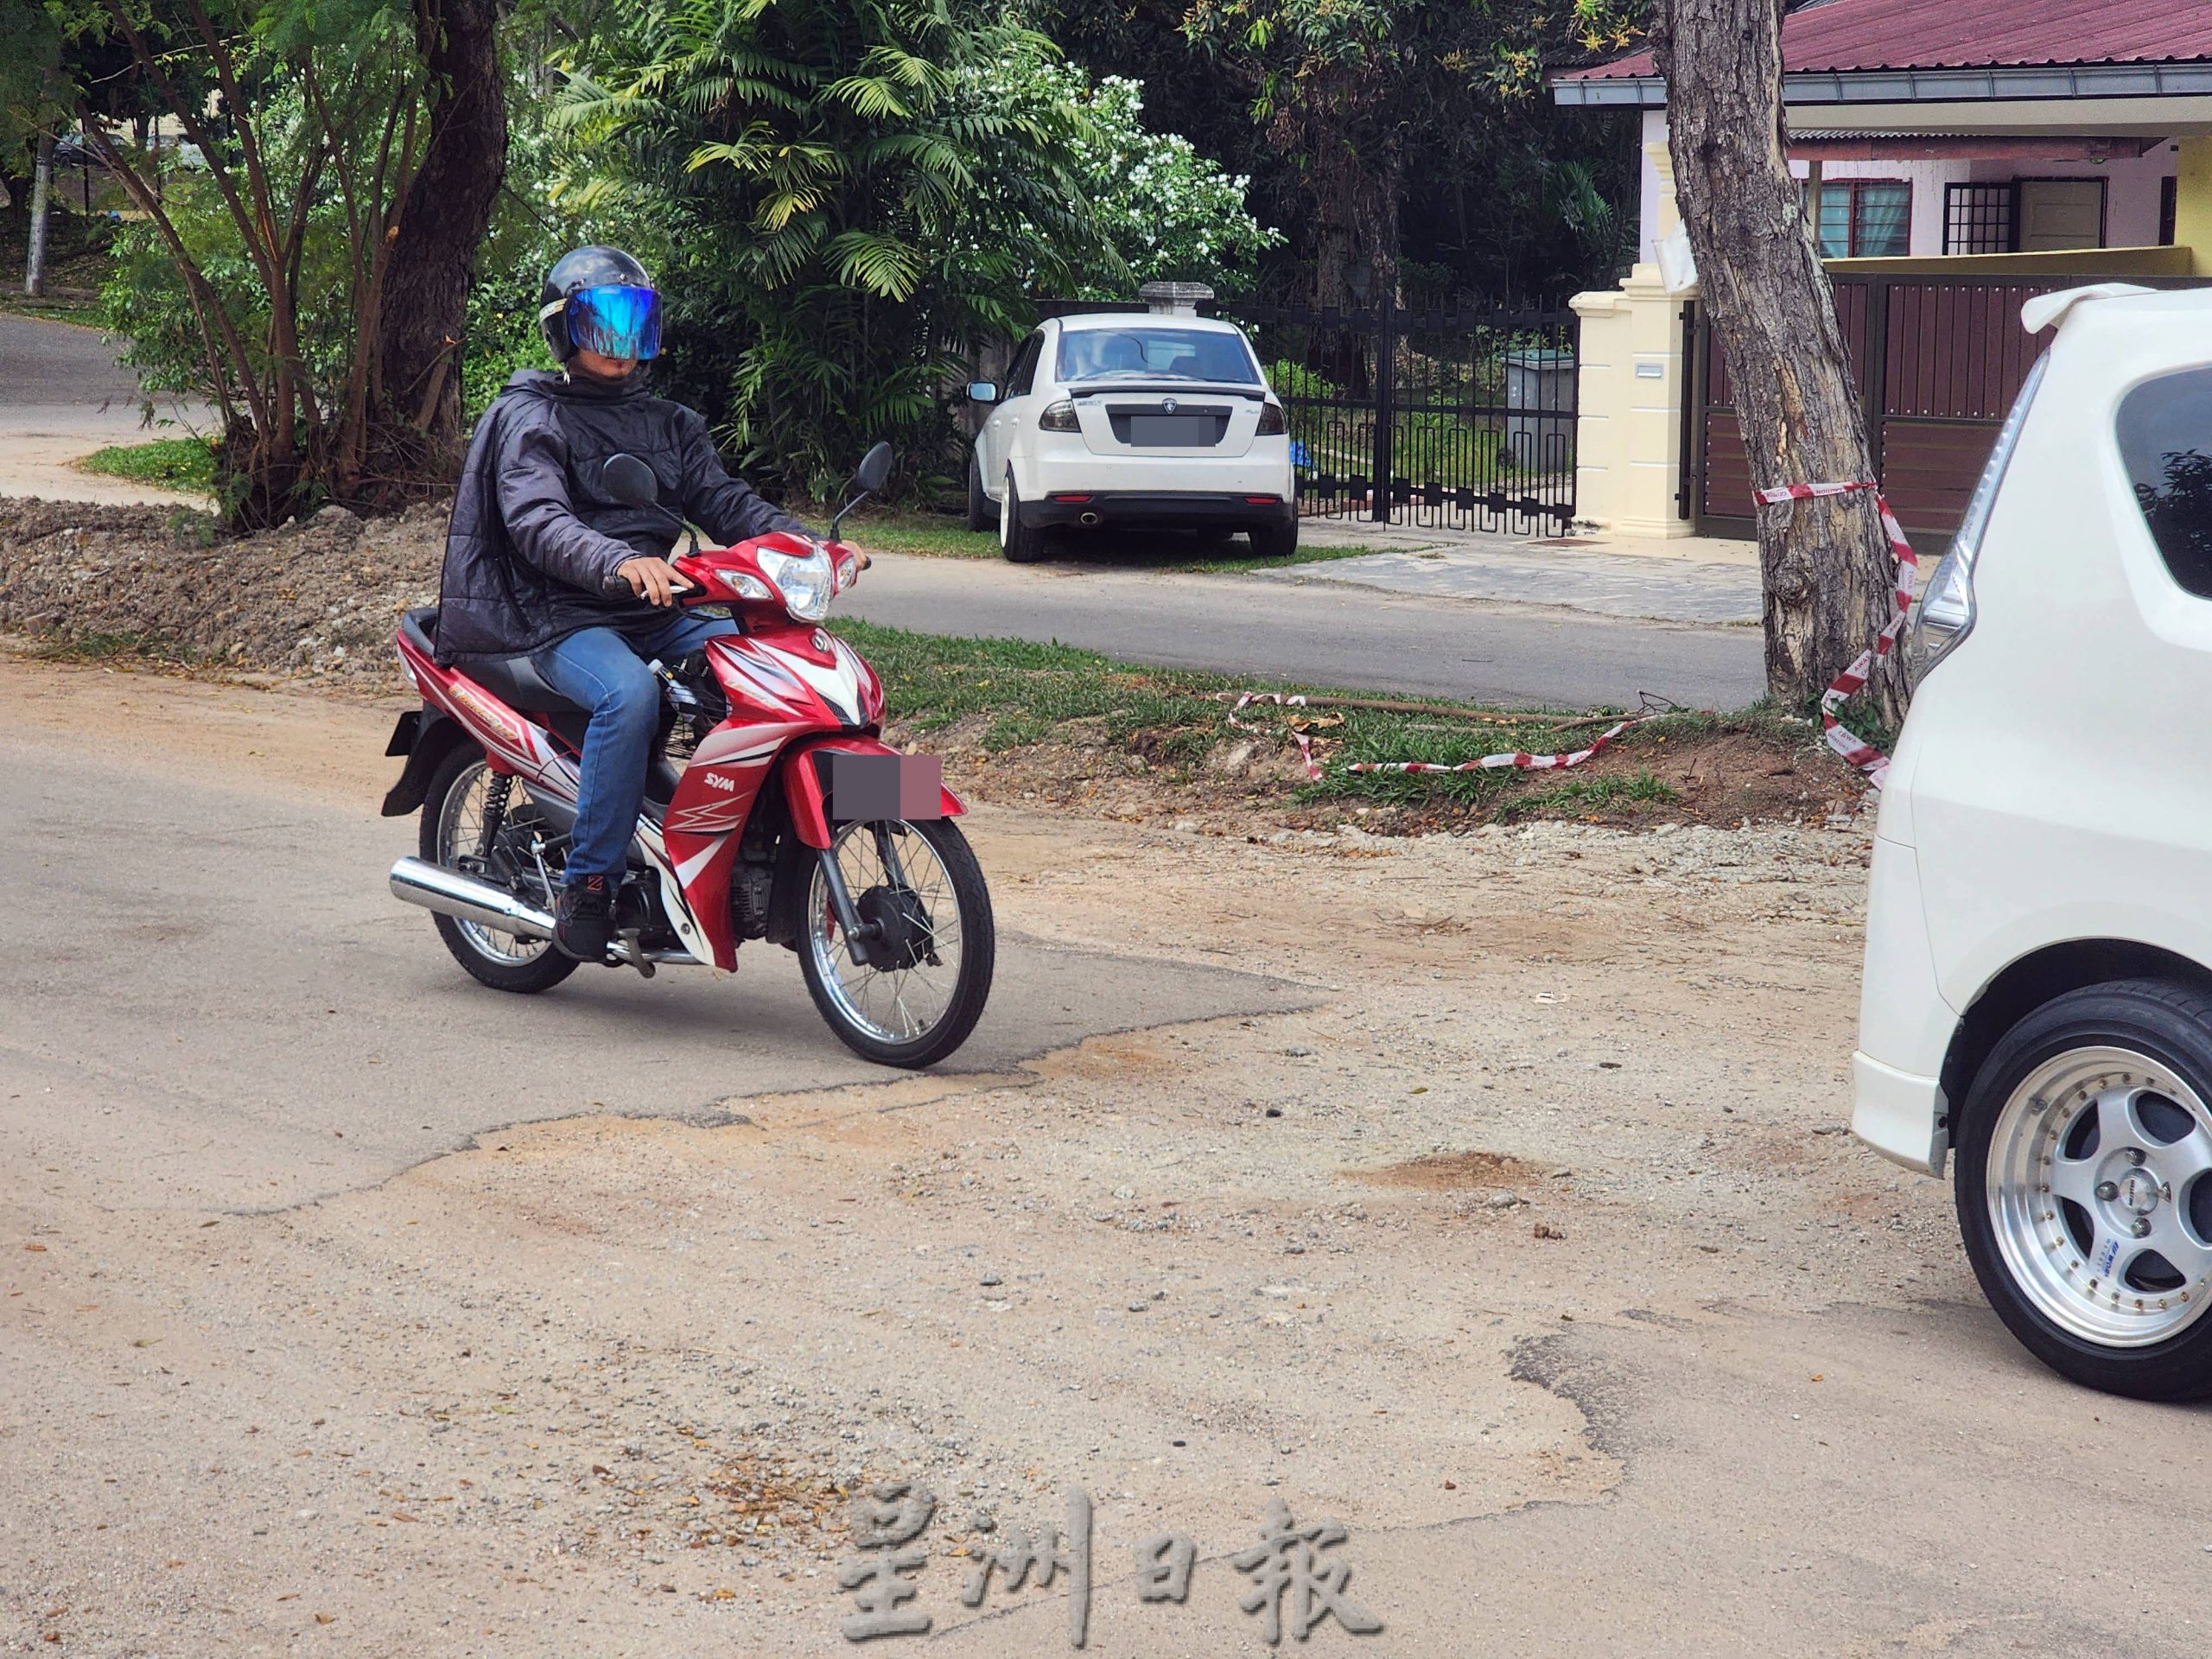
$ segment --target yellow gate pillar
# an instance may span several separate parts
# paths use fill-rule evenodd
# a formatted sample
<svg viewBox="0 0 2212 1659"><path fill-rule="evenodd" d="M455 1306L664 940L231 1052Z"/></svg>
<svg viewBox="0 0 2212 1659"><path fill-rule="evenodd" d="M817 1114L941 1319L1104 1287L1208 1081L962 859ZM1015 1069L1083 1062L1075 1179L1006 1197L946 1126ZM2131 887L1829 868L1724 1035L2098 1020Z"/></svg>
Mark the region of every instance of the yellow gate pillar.
<svg viewBox="0 0 2212 1659"><path fill-rule="evenodd" d="M1695 296L1694 281L1679 280L1670 287L1663 262L1637 264L1616 289L1577 294L1569 302L1580 320L1577 416L1577 518L1616 534L1665 538L1692 535L1696 526L1679 507L1684 404L1689 394L1688 360L1681 319L1684 302ZM1664 241L1678 226L1667 146L1660 141L1645 145L1646 156L1660 183L1662 207L1656 232Z"/></svg>
<svg viewBox="0 0 2212 1659"><path fill-rule="evenodd" d="M2177 245L2192 250L2194 275L2212 276L2212 136L2196 136L2179 138L2176 186L2174 238Z"/></svg>

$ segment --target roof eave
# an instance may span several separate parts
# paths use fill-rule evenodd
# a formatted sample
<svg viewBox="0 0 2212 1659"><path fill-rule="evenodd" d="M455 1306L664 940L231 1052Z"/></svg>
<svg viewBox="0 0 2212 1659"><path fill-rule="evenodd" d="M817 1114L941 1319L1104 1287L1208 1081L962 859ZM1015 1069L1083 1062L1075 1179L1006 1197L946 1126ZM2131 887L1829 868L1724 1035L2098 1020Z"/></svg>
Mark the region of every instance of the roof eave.
<svg viewBox="0 0 2212 1659"><path fill-rule="evenodd" d="M1789 73L1784 76L1784 104L1789 107L1859 103L1895 104L2212 95L2212 61L2171 63L2106 63L2063 67L1884 69ZM1628 77L1565 76L1553 81L1555 102L1567 107L1662 108L1667 101L1665 80L1655 75Z"/></svg>

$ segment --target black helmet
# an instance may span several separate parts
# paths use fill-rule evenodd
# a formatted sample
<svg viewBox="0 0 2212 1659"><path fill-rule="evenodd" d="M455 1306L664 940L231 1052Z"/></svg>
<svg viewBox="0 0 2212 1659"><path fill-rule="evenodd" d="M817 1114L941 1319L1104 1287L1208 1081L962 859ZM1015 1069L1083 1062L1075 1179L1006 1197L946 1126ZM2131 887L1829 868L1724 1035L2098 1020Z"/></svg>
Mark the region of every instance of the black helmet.
<svg viewBox="0 0 2212 1659"><path fill-rule="evenodd" d="M601 245L585 245L563 255L547 272L541 288L540 328L556 360L566 365L579 346L602 351L606 355L647 359L658 354L660 313L652 279L640 262L622 250Z"/></svg>

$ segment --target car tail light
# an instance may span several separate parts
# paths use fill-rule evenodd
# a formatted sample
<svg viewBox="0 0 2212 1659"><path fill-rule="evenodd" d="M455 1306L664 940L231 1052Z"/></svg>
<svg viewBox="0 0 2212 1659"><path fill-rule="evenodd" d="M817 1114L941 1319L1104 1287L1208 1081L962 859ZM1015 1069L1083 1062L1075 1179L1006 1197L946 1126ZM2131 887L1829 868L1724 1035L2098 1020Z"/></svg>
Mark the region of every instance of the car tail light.
<svg viewBox="0 0 2212 1659"><path fill-rule="evenodd" d="M1243 498L1245 504L1255 505L1280 505L1283 498L1272 494L1262 495L1248 495Z"/></svg>
<svg viewBox="0 0 2212 1659"><path fill-rule="evenodd" d="M1263 404L1255 435L1278 435L1287 433L1285 411L1280 404L1269 401Z"/></svg>
<svg viewBox="0 0 2212 1659"><path fill-rule="evenodd" d="M1051 495L1050 499L1057 503L1073 504L1086 504L1093 499L1090 493L1058 493Z"/></svg>
<svg viewBox="0 0 2212 1659"><path fill-rule="evenodd" d="M1061 399L1047 406L1039 416L1039 430L1062 432L1075 432L1080 429L1076 407L1071 399Z"/></svg>
<svg viewBox="0 0 2212 1659"><path fill-rule="evenodd" d="M1953 541L1928 582L1915 613L1907 664L1915 685L1971 631L1976 613L1972 576L1997 495L2049 359L2047 353L2032 365L1999 433Z"/></svg>

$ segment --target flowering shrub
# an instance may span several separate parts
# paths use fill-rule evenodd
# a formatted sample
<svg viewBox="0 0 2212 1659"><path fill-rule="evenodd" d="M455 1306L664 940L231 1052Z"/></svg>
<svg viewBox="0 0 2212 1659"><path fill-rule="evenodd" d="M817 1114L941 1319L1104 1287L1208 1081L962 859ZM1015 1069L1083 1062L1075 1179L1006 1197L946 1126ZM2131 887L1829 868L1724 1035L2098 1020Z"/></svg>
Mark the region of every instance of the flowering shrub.
<svg viewBox="0 0 2212 1659"><path fill-rule="evenodd" d="M1041 52L1020 54L976 68L969 73L969 90L978 106L1012 118L1073 111L1077 118L1065 163L1083 185L1099 239L1113 257L1077 259L1075 299L1132 299L1137 284L1159 278L1205 282L1224 296L1250 290L1260 254L1284 243L1282 232L1260 225L1245 207L1249 179L1228 174L1179 135L1151 131L1142 124L1143 89L1140 81L1115 75L1095 80L1083 67ZM998 194L986 178L986 194Z"/></svg>

